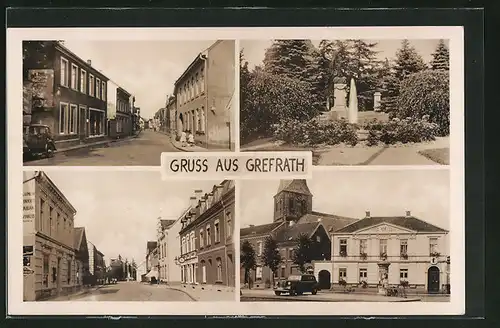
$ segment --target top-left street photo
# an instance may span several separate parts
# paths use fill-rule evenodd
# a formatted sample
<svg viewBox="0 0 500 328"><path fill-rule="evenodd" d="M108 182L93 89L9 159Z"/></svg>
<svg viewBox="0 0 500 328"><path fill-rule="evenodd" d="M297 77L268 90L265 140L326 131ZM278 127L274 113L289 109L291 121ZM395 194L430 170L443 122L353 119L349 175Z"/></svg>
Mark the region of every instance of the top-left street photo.
<svg viewBox="0 0 500 328"><path fill-rule="evenodd" d="M235 68L235 40L190 40L98 41L76 40L23 41L23 166L159 166L162 152L190 152L235 151L236 127L234 122Z"/></svg>

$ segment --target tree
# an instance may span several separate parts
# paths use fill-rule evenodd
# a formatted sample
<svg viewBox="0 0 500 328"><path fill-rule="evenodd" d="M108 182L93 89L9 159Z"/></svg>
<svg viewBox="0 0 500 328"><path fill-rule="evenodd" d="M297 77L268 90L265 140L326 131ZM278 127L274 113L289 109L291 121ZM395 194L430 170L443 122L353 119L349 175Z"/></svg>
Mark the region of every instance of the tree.
<svg viewBox="0 0 500 328"><path fill-rule="evenodd" d="M447 71L443 70L426 70L409 76L402 82L397 104L398 111L397 113L398 117L403 118L409 117L422 119L425 115L429 117L429 122L438 124L439 128L439 135L444 136L449 135L450 117L449 86L449 75Z"/></svg>
<svg viewBox="0 0 500 328"><path fill-rule="evenodd" d="M273 279L272 284L274 287L274 277L282 260L281 256L278 249L278 245L276 241L272 236L268 236L264 242L264 247L262 257L262 261L265 266L269 267L273 274Z"/></svg>
<svg viewBox="0 0 500 328"><path fill-rule="evenodd" d="M294 264L298 265L299 269L301 273L305 273L306 269L305 265L313 260L314 251L314 247L313 242L309 237L309 236L305 234L301 234L297 239L297 245L294 250L292 258Z"/></svg>
<svg viewBox="0 0 500 328"><path fill-rule="evenodd" d="M427 68L421 56L414 47L410 45L409 41L405 39L401 42L401 47L396 53L395 76L401 81L406 77L411 74L418 72Z"/></svg>
<svg viewBox="0 0 500 328"><path fill-rule="evenodd" d="M312 63L312 54L314 50L314 46L310 40L275 40L271 46L271 47L266 50L265 57L263 62L265 71L272 74L282 75L304 81L304 80L308 79Z"/></svg>
<svg viewBox="0 0 500 328"><path fill-rule="evenodd" d="M241 266L244 270L244 279L245 283L249 283L249 275L250 271L255 269L256 267L256 256L255 251L253 247L250 243L250 242L246 240L242 243L241 247L240 260Z"/></svg>
<svg viewBox="0 0 500 328"><path fill-rule="evenodd" d="M397 98L399 94L399 89L400 81L396 78L395 71L393 67L387 58L383 62L381 68L379 72L380 76L380 90L382 95L381 100L381 108L383 112L389 113L393 113L396 108L396 104Z"/></svg>
<svg viewBox="0 0 500 328"><path fill-rule="evenodd" d="M439 70L449 70L449 50L444 41L444 40L440 39L439 42L435 51L432 55L432 59L430 64L432 69Z"/></svg>

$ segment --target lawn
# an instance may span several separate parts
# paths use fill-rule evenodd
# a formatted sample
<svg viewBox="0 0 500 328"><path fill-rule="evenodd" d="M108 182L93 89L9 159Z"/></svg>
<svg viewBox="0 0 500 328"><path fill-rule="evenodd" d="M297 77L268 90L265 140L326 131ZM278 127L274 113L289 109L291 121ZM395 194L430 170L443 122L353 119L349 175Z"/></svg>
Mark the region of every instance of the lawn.
<svg viewBox="0 0 500 328"><path fill-rule="evenodd" d="M450 155L449 152L449 148L438 148L434 149L428 149L419 151L419 154L423 155L425 157L439 164L445 165L449 165L450 160L449 159Z"/></svg>

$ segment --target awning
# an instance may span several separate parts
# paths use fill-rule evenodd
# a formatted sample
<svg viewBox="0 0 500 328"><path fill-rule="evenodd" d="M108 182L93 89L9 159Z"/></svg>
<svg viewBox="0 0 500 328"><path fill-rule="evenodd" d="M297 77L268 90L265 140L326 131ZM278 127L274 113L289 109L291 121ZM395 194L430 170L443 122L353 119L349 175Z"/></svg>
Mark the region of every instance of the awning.
<svg viewBox="0 0 500 328"><path fill-rule="evenodd" d="M157 270L152 269L152 270L149 271L146 275L147 278L154 278L152 277L156 278L158 277L158 273Z"/></svg>

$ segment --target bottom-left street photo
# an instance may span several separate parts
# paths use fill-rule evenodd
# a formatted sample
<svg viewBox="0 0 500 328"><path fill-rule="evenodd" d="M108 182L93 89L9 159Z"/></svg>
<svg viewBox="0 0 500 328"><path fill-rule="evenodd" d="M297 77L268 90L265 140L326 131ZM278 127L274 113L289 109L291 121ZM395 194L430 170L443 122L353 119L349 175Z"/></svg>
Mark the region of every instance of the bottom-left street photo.
<svg viewBox="0 0 500 328"><path fill-rule="evenodd" d="M162 181L159 171L23 171L23 301L194 301L236 301L234 242L235 185L233 180L215 181Z"/></svg>

